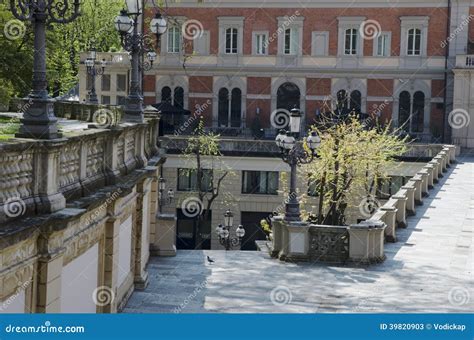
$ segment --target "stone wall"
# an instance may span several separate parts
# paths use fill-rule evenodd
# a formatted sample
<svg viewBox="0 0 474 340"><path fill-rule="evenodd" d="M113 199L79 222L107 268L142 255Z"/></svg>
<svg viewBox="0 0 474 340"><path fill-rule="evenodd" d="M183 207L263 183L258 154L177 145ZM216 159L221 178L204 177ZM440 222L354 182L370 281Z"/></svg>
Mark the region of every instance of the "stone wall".
<svg viewBox="0 0 474 340"><path fill-rule="evenodd" d="M159 166L163 161L156 149L158 119L148 119L146 123L120 126L110 129L90 129L53 141L37 141L15 140L9 144L0 144L0 238L0 313L22 312L27 313L91 312L104 313L114 313L121 309L134 289L146 288L148 280L146 268L152 236L158 234L156 218L158 208L157 195Z"/></svg>

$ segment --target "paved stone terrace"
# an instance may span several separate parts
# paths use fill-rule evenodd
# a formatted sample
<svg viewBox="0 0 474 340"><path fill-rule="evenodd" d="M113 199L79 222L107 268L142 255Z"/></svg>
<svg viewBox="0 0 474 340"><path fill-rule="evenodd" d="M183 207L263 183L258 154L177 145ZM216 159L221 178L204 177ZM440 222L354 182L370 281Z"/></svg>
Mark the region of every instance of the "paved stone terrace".
<svg viewBox="0 0 474 340"><path fill-rule="evenodd" d="M125 309L125 313L335 313L343 312L356 313L377 313L394 312L401 313L474 312L473 245L474 213L474 157L461 157L424 201L424 205L418 208L416 216L409 218L409 228L397 230L400 242L386 245L387 260L382 264L364 268L284 263L270 258L264 252L186 251L179 251L175 258L152 258L149 265L150 283L146 291L134 292ZM208 264L206 259L207 254L215 260L215 264Z"/></svg>

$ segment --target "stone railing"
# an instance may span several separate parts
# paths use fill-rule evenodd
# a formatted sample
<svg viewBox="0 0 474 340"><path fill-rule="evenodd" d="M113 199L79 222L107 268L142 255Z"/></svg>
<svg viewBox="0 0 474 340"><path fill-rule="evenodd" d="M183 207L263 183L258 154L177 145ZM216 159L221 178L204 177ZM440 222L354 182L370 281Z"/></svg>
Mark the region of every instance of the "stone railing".
<svg viewBox="0 0 474 340"><path fill-rule="evenodd" d="M110 120L116 123L120 122L123 112L122 108L120 106L100 105L70 101L56 101L54 104L54 112L56 117L61 118L76 120L87 122L94 122L94 113L95 113L102 109L106 109L111 117ZM14 112L22 112L28 105L28 99L11 99L9 111Z"/></svg>
<svg viewBox="0 0 474 340"><path fill-rule="evenodd" d="M298 223L284 221L281 217L272 218L272 227L273 241L271 255L285 261L315 261L335 263L344 263L349 262L357 264L367 264L380 262L385 259L384 250L384 242L397 242L396 228L407 228L407 217L416 214L416 207L423 203L423 197L429 196L429 191L447 169L456 159L456 147L452 145L439 146L440 151L432 158L420 172L411 179L394 195L368 220L348 226L323 226L300 222Z"/></svg>
<svg viewBox="0 0 474 340"><path fill-rule="evenodd" d="M148 158L157 153L156 143L158 131L158 118L153 118L142 124L118 126L111 129L91 129L76 133L72 133L65 138L49 141L38 141L14 140L8 143L0 144L0 223L30 214L50 213L62 209L66 206L66 198L79 197L106 185L114 183L119 176L128 174L135 169L145 166Z"/></svg>
<svg viewBox="0 0 474 340"><path fill-rule="evenodd" d="M0 216L0 313L113 313L121 310L134 289L144 289L148 282L147 265L151 248L160 255L171 256L175 253L174 241L164 242L163 235L174 227L174 218L169 218L170 223L162 223L158 218L158 189L159 167L164 161L157 152L156 145L158 119L151 119L142 124L127 124L110 130L94 129L81 131L80 135L68 134L65 138L52 141L13 140L6 144L0 144L0 213L9 212Z"/></svg>
<svg viewBox="0 0 474 340"><path fill-rule="evenodd" d="M397 242L396 228L407 228L407 216L412 216L416 214L416 207L423 204L423 197L429 196L429 190L437 183L439 179L447 169L456 160L456 147L453 145L444 145L435 157L430 161L394 195L381 207L375 213L370 219L370 221L376 221L386 223L385 236L387 242Z"/></svg>

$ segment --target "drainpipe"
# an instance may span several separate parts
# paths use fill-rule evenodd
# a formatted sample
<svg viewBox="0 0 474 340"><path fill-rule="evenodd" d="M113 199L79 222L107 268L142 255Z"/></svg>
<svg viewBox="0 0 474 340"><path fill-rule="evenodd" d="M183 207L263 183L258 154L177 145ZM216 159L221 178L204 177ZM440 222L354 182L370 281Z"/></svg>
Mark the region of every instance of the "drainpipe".
<svg viewBox="0 0 474 340"><path fill-rule="evenodd" d="M449 127L446 126L446 119L448 114L447 109L448 109L447 100L448 75L448 61L449 57L450 41L446 39L447 44L446 48L445 57L445 74L444 78L445 84L444 96L445 112L443 116L442 140L445 144L446 142L446 132L448 135L450 140L450 131L448 131ZM448 9L447 32L447 38L450 36L451 13L451 0L448 0Z"/></svg>

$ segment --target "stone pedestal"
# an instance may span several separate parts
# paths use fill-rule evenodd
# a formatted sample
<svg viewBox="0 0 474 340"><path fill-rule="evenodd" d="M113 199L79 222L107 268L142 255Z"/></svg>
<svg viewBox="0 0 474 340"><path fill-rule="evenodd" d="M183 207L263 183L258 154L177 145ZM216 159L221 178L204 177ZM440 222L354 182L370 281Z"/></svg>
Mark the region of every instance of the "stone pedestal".
<svg viewBox="0 0 474 340"><path fill-rule="evenodd" d="M406 213L407 197L403 196L395 196L395 195L391 198L397 200L397 210L396 217L397 227L401 228L405 228L407 227L406 218Z"/></svg>
<svg viewBox="0 0 474 340"><path fill-rule="evenodd" d="M413 216L416 214L415 201L415 188L412 182L408 183L404 187L403 185L402 189L406 190L407 196L406 208L406 212L408 216Z"/></svg>
<svg viewBox="0 0 474 340"><path fill-rule="evenodd" d="M351 262L362 264L367 264L381 262L385 259L384 250L384 244L383 239L386 226L383 222L377 221L372 221L368 220L361 223L350 226L349 231L350 238L349 245L349 258Z"/></svg>
<svg viewBox="0 0 474 340"><path fill-rule="evenodd" d="M279 217L276 217L272 218L272 235L273 233L272 246L273 246L270 255L273 257L278 257L279 254L282 248L282 242L284 223L283 218Z"/></svg>
<svg viewBox="0 0 474 340"><path fill-rule="evenodd" d="M396 217L397 209L393 207L388 207L382 206L384 207L380 207L381 211L385 212L384 220L386 224L385 234L385 238L387 242L393 242L391 243L397 242L396 231Z"/></svg>
<svg viewBox="0 0 474 340"><path fill-rule="evenodd" d="M436 166L432 164L428 164L423 167L424 170L427 170L428 176L428 188L431 189L434 187L435 182L437 182L437 174L435 174L436 172Z"/></svg>
<svg viewBox="0 0 474 340"><path fill-rule="evenodd" d="M414 196L415 198L415 204L418 205L423 205L423 197L422 184L422 180L421 175L416 175L411 179L410 179L408 183L413 183L415 190Z"/></svg>
<svg viewBox="0 0 474 340"><path fill-rule="evenodd" d="M309 259L308 255L309 251L309 232L310 224L302 222L287 222L288 236L288 249L287 260L294 260L305 261Z"/></svg>
<svg viewBox="0 0 474 340"><path fill-rule="evenodd" d="M429 183L428 176L429 178L428 170L424 169L423 169L418 172L418 173L421 177L422 181L422 196L424 197L428 197L429 195Z"/></svg>
<svg viewBox="0 0 474 340"><path fill-rule="evenodd" d="M156 217L156 227L155 238L152 242L151 249L151 254L155 256L176 256L176 223L177 217L173 214L164 214L158 213Z"/></svg>

